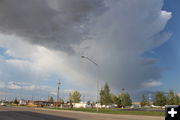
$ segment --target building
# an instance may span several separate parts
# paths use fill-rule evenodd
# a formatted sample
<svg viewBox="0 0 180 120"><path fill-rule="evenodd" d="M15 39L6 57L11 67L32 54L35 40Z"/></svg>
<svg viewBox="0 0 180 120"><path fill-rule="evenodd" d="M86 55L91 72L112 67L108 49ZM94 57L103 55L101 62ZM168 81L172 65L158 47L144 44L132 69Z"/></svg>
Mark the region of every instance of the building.
<svg viewBox="0 0 180 120"><path fill-rule="evenodd" d="M92 105L90 104L85 103L81 102L82 103L73 103L73 108L92 108Z"/></svg>
<svg viewBox="0 0 180 120"><path fill-rule="evenodd" d="M23 99L19 100L19 105L27 105L27 101Z"/></svg>
<svg viewBox="0 0 180 120"><path fill-rule="evenodd" d="M29 100L27 104L28 106L35 107L42 106L40 107L45 106L53 106L55 104L53 102L43 101L33 101Z"/></svg>
<svg viewBox="0 0 180 120"><path fill-rule="evenodd" d="M131 108L141 108L141 103L139 102L132 102Z"/></svg>
<svg viewBox="0 0 180 120"><path fill-rule="evenodd" d="M97 108L102 108L102 106L99 102L98 104L96 103L94 107L96 108L99 107Z"/></svg>
<svg viewBox="0 0 180 120"><path fill-rule="evenodd" d="M114 104L105 105L101 105L99 102L97 105L96 103L94 107L97 108L97 107L100 108L118 108L118 105Z"/></svg>

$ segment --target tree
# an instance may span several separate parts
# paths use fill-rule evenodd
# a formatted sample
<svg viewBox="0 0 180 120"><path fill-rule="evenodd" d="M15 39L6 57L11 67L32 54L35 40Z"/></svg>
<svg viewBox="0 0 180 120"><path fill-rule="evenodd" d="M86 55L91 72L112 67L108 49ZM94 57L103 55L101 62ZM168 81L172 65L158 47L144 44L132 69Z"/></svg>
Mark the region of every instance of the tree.
<svg viewBox="0 0 180 120"><path fill-rule="evenodd" d="M54 102L54 98L52 96L49 98L49 102Z"/></svg>
<svg viewBox="0 0 180 120"><path fill-rule="evenodd" d="M87 105L91 105L91 102L89 101L87 101Z"/></svg>
<svg viewBox="0 0 180 120"><path fill-rule="evenodd" d="M121 107L121 100L120 95L118 96L114 96L116 95L111 94L112 100L114 104L115 104L119 107Z"/></svg>
<svg viewBox="0 0 180 120"><path fill-rule="evenodd" d="M127 93L128 94L122 93L118 96L120 96L122 106L124 107L127 106L131 106L132 105L132 101L129 94Z"/></svg>
<svg viewBox="0 0 180 120"><path fill-rule="evenodd" d="M178 96L176 95L175 94L173 90L170 90L167 97L167 104L170 105L179 105L179 101L180 101Z"/></svg>
<svg viewBox="0 0 180 120"><path fill-rule="evenodd" d="M155 95L155 100L154 104L158 106L162 106L166 105L166 100L167 102L165 94L163 93L165 92L157 92Z"/></svg>
<svg viewBox="0 0 180 120"><path fill-rule="evenodd" d="M143 94L141 102L141 106L145 106L148 105L148 101L146 99L144 95Z"/></svg>
<svg viewBox="0 0 180 120"><path fill-rule="evenodd" d="M58 101L60 104L64 104L64 100L61 98L60 97Z"/></svg>
<svg viewBox="0 0 180 120"><path fill-rule="evenodd" d="M14 101L14 104L19 104L18 99L17 101L17 96Z"/></svg>
<svg viewBox="0 0 180 120"><path fill-rule="evenodd" d="M69 97L70 101L75 103L79 103L81 101L80 97L81 99L81 95L80 92L76 91L72 92L74 93L70 93Z"/></svg>
<svg viewBox="0 0 180 120"><path fill-rule="evenodd" d="M106 105L114 103L112 101L110 90L109 85L107 83L105 84L103 89L101 89L100 94L100 102L102 105Z"/></svg>
<svg viewBox="0 0 180 120"><path fill-rule="evenodd" d="M175 105L179 105L180 101L180 99L178 95L176 95L174 99L174 101Z"/></svg>
<svg viewBox="0 0 180 120"><path fill-rule="evenodd" d="M174 95L175 97L174 92L173 90L170 90L167 97L167 104L170 105L174 105Z"/></svg>

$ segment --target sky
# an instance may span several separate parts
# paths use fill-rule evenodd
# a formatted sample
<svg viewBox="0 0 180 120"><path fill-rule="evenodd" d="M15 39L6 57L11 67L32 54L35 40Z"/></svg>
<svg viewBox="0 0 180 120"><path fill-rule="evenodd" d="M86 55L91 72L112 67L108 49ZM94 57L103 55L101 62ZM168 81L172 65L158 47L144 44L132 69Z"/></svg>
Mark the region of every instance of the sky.
<svg viewBox="0 0 180 120"><path fill-rule="evenodd" d="M104 83L109 83L112 93L119 94L125 87L125 91L130 93L135 101L143 93L153 93L157 91L168 91L172 88L176 93L180 93L178 85L180 76L178 72L180 69L180 49L178 45L180 37L178 33L179 29L180 11L178 5L180 4L179 0L111 0L76 0L72 1L62 0L31 0L27 1L21 0L15 0L13 1L8 0L0 2L0 99L14 99L15 97L27 99L40 99L44 100L51 96L56 97L57 89L57 83L60 79L61 83L60 96L68 101L68 96L70 92L77 90L81 92L83 101L96 99L96 87L97 79L99 82L99 88L103 87ZM82 59L81 56L87 56L98 64L98 67L86 59Z"/></svg>

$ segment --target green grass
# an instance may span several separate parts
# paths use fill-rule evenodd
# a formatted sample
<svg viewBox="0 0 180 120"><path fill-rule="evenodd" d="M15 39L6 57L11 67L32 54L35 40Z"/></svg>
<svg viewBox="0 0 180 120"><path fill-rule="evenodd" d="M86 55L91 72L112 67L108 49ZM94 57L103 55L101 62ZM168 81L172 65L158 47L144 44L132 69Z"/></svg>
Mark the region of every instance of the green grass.
<svg viewBox="0 0 180 120"><path fill-rule="evenodd" d="M120 111L113 109L99 109L99 113L114 114L130 115L137 115L152 116L164 116L164 113L162 112L146 111ZM89 112L96 113L96 109L94 108L74 108L72 109L68 108L64 109L56 108L51 108L49 109L64 110L76 111Z"/></svg>
<svg viewBox="0 0 180 120"><path fill-rule="evenodd" d="M98 113L113 114L128 115L136 115L151 116L163 116L165 115L164 112L160 112L148 111L121 111L115 108L113 109L99 109L99 112ZM45 107L41 109L50 109L61 110L74 111L89 112L93 113L97 113L96 108L62 108L64 109L60 108L53 108ZM20 107L27 107L25 106L17 106ZM41 108L40 106L39 108Z"/></svg>

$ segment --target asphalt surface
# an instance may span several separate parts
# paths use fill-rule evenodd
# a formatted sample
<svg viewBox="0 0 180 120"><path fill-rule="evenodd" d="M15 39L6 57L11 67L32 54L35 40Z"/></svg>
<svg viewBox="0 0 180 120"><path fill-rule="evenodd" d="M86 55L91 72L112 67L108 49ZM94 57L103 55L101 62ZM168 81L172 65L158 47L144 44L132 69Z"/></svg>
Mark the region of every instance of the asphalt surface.
<svg viewBox="0 0 180 120"><path fill-rule="evenodd" d="M23 107L25 108L19 107L0 107L0 120L164 120L164 117L157 117L145 116L127 115L115 115L105 114L89 113L83 112L65 111L47 110L41 109L29 108Z"/></svg>

